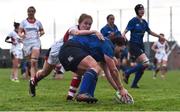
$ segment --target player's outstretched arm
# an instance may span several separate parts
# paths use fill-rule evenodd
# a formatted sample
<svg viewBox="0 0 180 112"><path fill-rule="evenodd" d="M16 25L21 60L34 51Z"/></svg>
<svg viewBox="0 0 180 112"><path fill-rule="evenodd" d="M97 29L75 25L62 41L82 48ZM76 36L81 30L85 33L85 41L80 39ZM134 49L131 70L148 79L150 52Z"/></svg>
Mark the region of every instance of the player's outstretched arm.
<svg viewBox="0 0 180 112"><path fill-rule="evenodd" d="M118 76L120 75L118 69L117 69L113 59L105 55L105 61L107 65L108 69L109 68L111 76L117 86L117 90L119 91L122 96L126 97L128 93L124 87L123 86L123 85Z"/></svg>
<svg viewBox="0 0 180 112"><path fill-rule="evenodd" d="M107 63L107 68L108 68L110 72L109 72L111 76L110 78L113 78L109 81L113 81L111 83L113 84L114 82L114 86L113 86L114 88L116 84L117 89L116 87L117 92L116 93L116 97L118 97L118 102L128 104L133 104L134 102L133 98L123 86L122 82L120 81L119 76L120 75L118 69L117 69L113 59L105 55L104 54L106 65Z"/></svg>
<svg viewBox="0 0 180 112"><path fill-rule="evenodd" d="M113 79L112 78L109 68L108 69L107 64L103 63L101 63L102 68L108 81L115 90L118 91L117 86Z"/></svg>

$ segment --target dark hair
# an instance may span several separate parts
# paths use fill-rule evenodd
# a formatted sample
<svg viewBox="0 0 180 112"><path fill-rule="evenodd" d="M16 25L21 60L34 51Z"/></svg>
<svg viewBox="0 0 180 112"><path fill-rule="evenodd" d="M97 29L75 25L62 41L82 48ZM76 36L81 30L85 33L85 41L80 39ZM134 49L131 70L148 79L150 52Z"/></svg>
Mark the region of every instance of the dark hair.
<svg viewBox="0 0 180 112"><path fill-rule="evenodd" d="M80 24L84 19L88 18L92 20L93 21L92 17L90 15L86 14L81 14L78 20L78 24Z"/></svg>
<svg viewBox="0 0 180 112"><path fill-rule="evenodd" d="M145 8L144 7L142 4L137 4L134 9L136 14L137 15L138 15L138 11Z"/></svg>
<svg viewBox="0 0 180 112"><path fill-rule="evenodd" d="M158 41L165 41L165 39L163 38L159 38ZM164 34L162 33L158 34L164 37Z"/></svg>
<svg viewBox="0 0 180 112"><path fill-rule="evenodd" d="M127 40L125 40L125 39L121 37L116 37L118 38L115 38L111 40L114 45L123 46L123 45L127 45Z"/></svg>
<svg viewBox="0 0 180 112"><path fill-rule="evenodd" d="M13 25L16 30L19 26L20 24L20 23L14 22L14 25Z"/></svg>
<svg viewBox="0 0 180 112"><path fill-rule="evenodd" d="M161 33L158 35L164 36L166 36L162 33Z"/></svg>
<svg viewBox="0 0 180 112"><path fill-rule="evenodd" d="M107 21L110 17L111 16L115 17L114 16L113 14L110 14L106 17Z"/></svg>
<svg viewBox="0 0 180 112"><path fill-rule="evenodd" d="M34 6L30 6L29 8L28 6L27 12L29 9L33 9L35 13L36 11L36 10Z"/></svg>

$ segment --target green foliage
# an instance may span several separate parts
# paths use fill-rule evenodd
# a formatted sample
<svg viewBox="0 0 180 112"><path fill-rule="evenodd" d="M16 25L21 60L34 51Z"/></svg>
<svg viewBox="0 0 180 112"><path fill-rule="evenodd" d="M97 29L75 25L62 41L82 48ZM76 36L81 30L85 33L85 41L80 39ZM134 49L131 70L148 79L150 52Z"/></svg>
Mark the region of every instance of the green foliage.
<svg viewBox="0 0 180 112"><path fill-rule="evenodd" d="M38 110L39 111L79 111L121 111L119 110L128 111L157 111L161 110L162 111L176 111L174 110L180 111L180 86L179 88L180 82L180 71L169 71L165 80L162 80L159 76L156 80L152 79L152 71L146 71L139 84L140 88L138 89L131 89L128 84L124 86L127 88L134 98L135 104L133 105L117 104L114 99L114 95L115 91L109 85L105 78L101 77L99 78L95 95L99 100L97 104L93 104L79 103L75 101L73 102L66 102L66 97L70 82L71 78L70 72L67 72L63 80L52 80L51 75L43 80L38 84L37 91L37 96L33 98L29 96L28 91L28 81L20 79L19 83L12 82L9 78L11 69L0 69L0 111L21 111L25 110L32 111ZM134 76L133 74L130 79L130 82Z"/></svg>

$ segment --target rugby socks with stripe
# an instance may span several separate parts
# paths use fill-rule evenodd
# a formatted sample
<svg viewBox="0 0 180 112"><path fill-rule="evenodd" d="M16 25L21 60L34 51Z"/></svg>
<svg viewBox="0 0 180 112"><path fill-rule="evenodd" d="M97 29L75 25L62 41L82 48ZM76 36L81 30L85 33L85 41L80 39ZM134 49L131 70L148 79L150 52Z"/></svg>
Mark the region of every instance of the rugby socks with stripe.
<svg viewBox="0 0 180 112"><path fill-rule="evenodd" d="M78 87L79 87L81 80L81 76L74 76L72 80L71 79L71 84L69 88L68 95L69 96L71 96L73 98L76 92Z"/></svg>

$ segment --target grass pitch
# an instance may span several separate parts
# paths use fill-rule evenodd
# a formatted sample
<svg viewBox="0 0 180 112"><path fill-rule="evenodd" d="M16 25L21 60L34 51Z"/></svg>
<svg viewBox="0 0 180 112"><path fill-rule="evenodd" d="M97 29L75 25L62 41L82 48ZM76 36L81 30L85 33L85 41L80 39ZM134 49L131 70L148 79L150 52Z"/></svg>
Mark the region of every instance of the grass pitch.
<svg viewBox="0 0 180 112"><path fill-rule="evenodd" d="M52 80L52 74L44 79L38 84L37 91L37 96L33 98L29 96L28 91L28 81L20 79L20 83L11 82L9 76L10 78L11 69L0 69L0 111L36 111L34 110L43 111L121 111L119 110L128 111L142 111L140 110L147 111L180 111L180 71L169 71L165 80L162 80L159 76L156 80L152 79L152 71L146 71L141 80L139 84L140 88L138 89L131 89L129 85L124 84L125 86L134 98L135 102L133 105L117 104L114 99L114 94L115 92L104 77L99 77L96 90L95 95L99 100L96 104L90 104L74 102L66 102L66 97L70 82L71 78L70 72L67 72L63 80ZM131 82L134 76L133 73L129 81Z"/></svg>

